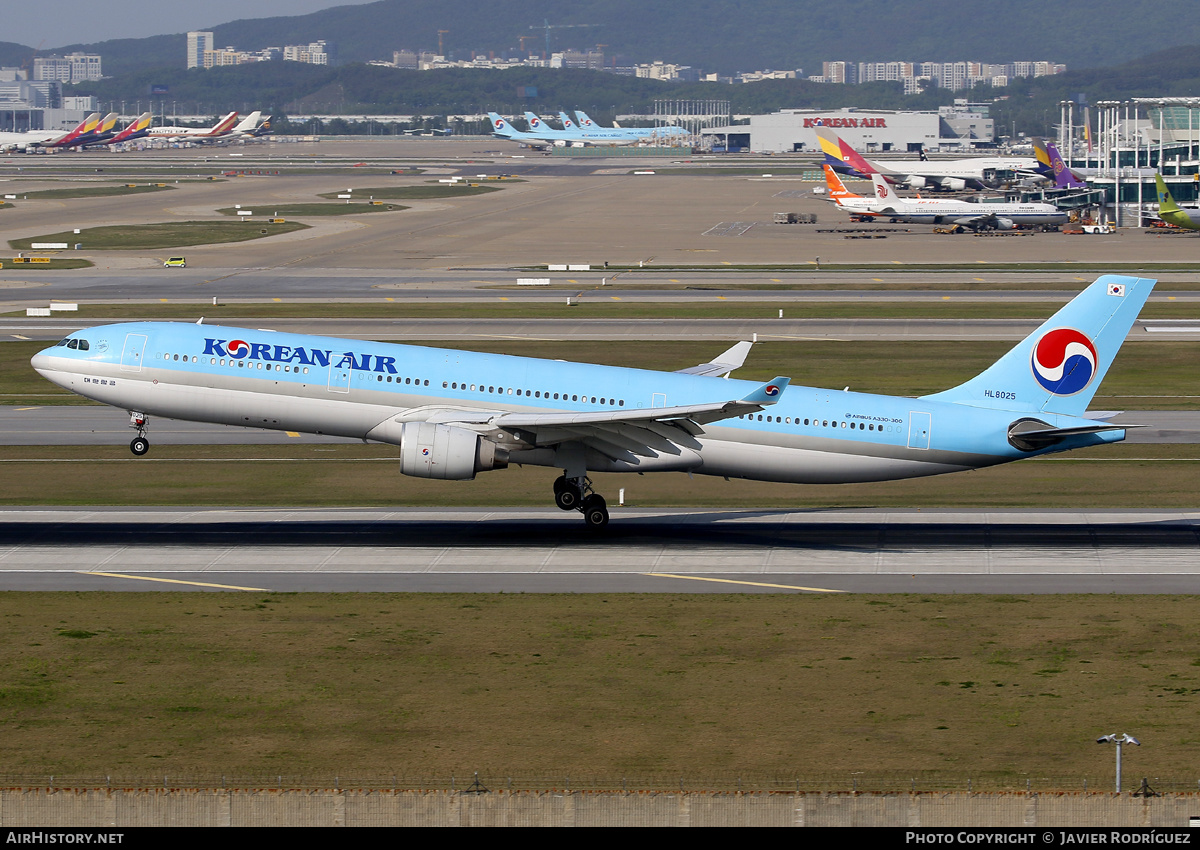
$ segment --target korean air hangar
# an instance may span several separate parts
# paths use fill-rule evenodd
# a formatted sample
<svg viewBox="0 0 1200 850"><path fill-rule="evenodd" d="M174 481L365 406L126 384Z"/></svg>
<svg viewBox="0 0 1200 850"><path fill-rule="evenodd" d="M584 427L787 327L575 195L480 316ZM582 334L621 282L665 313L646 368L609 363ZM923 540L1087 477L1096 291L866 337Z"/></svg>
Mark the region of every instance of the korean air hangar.
<svg viewBox="0 0 1200 850"><path fill-rule="evenodd" d="M828 127L861 153L914 152L922 150L964 151L993 145L994 121L981 110L956 106L943 108L937 112L842 109L838 110L786 109L771 114L750 116L749 123L706 128L701 131L705 146L715 151L773 153L821 151L814 128L821 126Z"/></svg>

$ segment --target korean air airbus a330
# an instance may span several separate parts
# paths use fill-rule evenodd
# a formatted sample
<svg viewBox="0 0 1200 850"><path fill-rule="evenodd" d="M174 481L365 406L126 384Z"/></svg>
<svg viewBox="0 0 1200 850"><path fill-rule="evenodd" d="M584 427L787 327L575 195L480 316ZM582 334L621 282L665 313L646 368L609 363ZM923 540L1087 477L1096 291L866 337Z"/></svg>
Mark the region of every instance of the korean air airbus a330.
<svg viewBox="0 0 1200 850"><path fill-rule="evenodd" d="M664 372L196 324L152 322L108 325L81 330L34 356L31 364L46 379L81 395L128 411L138 436L130 444L134 455L146 454L148 421L157 417L341 436L398 445L401 473L422 478L463 480L516 463L563 469L553 488L559 508L582 511L588 527L604 527L609 519L604 499L592 490L589 472L681 472L775 482L828 483L884 481L981 468L1037 455L1123 440L1125 427L1085 417L1086 409L1156 281L1105 274L984 372L956 388L914 399L789 385L783 375L764 383L726 379L748 357L750 342L738 343L708 364Z"/></svg>

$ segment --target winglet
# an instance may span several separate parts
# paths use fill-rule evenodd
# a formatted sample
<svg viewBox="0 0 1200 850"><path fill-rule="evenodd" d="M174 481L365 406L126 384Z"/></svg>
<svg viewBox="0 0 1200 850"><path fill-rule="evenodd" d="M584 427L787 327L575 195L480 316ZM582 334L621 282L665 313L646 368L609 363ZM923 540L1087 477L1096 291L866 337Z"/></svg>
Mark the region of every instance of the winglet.
<svg viewBox="0 0 1200 850"><path fill-rule="evenodd" d="M740 341L710 362L690 367L677 371L682 374L688 374L719 377L728 377L729 373L743 365L752 347L752 343L748 341Z"/></svg>
<svg viewBox="0 0 1200 850"><path fill-rule="evenodd" d="M740 400L741 403L768 406L777 403L790 382L790 378L782 376L777 376L770 381L762 385Z"/></svg>

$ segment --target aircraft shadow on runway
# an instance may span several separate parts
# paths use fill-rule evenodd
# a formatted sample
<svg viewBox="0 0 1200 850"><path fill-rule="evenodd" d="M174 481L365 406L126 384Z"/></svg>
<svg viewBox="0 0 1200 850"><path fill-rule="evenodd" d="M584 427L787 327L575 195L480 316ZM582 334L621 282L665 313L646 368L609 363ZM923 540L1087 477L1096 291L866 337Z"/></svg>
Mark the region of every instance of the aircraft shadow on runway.
<svg viewBox="0 0 1200 850"><path fill-rule="evenodd" d="M616 547L729 548L733 547L872 552L929 549L1022 547L1055 549L1138 548L1200 548L1200 523L1185 520L1102 524L875 523L858 521L786 522L737 514L738 522L722 522L730 513L622 518L600 533L589 532L573 517L550 521L542 517L463 521L410 519L379 521L358 521L307 519L273 522L248 521L163 523L141 521L61 524L14 522L0 523L0 546L76 547L80 546L179 547L432 547L475 548Z"/></svg>

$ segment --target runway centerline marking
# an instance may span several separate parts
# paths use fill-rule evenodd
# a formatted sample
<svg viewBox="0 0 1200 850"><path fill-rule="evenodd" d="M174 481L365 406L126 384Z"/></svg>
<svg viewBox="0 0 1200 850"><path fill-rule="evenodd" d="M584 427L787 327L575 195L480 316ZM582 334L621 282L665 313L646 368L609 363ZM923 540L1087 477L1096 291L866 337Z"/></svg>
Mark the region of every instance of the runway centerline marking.
<svg viewBox="0 0 1200 850"><path fill-rule="evenodd" d="M156 577L142 576L96 571L81 571L80 574L86 575L119 578L196 586L222 589L263 592L272 592L266 588L237 586L221 584L190 581Z"/></svg>
<svg viewBox="0 0 1200 850"><path fill-rule="evenodd" d="M729 579L662 573L646 573L647 576L724 583L762 587L796 590L818 593L844 593L848 591L836 589L807 587Z"/></svg>

